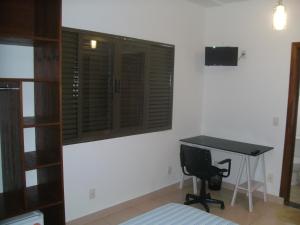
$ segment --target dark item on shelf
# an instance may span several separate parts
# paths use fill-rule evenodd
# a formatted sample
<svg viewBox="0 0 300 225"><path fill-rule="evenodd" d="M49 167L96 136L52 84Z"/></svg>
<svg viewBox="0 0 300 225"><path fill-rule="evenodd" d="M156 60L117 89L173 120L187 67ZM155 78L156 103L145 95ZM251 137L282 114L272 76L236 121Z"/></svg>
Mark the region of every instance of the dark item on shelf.
<svg viewBox="0 0 300 225"><path fill-rule="evenodd" d="M214 191L221 190L222 182L222 176L221 176L217 174L217 175L210 177L210 179L208 181L208 186L210 190L216 190Z"/></svg>

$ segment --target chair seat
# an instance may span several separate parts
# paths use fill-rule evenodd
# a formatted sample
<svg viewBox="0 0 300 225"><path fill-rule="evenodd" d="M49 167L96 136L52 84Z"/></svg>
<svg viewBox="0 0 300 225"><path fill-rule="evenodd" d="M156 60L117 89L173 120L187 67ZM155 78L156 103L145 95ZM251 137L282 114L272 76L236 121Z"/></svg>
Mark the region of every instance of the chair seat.
<svg viewBox="0 0 300 225"><path fill-rule="evenodd" d="M202 179L206 179L206 180L212 177L212 176L219 175L221 172L222 171L218 168L214 166L210 166L210 168L205 171L193 171L194 175L199 178Z"/></svg>

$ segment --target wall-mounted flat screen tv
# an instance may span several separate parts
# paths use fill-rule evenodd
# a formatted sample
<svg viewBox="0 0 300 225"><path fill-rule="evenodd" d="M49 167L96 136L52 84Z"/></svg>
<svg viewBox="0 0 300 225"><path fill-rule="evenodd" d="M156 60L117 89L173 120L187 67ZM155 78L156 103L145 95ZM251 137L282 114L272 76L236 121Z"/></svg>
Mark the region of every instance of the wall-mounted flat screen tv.
<svg viewBox="0 0 300 225"><path fill-rule="evenodd" d="M206 47L205 50L205 65L210 66L237 66L238 62L238 47Z"/></svg>

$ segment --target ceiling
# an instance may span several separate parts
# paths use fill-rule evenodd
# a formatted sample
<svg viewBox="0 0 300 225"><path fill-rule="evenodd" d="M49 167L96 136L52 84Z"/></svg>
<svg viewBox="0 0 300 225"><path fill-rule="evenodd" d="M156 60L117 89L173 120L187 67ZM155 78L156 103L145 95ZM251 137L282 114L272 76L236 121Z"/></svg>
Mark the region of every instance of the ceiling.
<svg viewBox="0 0 300 225"><path fill-rule="evenodd" d="M190 1L198 4L205 7L209 7L220 6L224 4L229 3L237 2L250 1L248 0L188 0Z"/></svg>

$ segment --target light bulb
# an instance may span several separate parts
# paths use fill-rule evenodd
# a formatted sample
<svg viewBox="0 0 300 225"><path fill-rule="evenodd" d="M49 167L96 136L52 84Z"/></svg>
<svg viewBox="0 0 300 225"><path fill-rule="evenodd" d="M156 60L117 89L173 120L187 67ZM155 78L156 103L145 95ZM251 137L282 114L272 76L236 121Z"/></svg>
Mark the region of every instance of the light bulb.
<svg viewBox="0 0 300 225"><path fill-rule="evenodd" d="M97 47L97 41L95 40L91 40L90 43L92 49L96 49Z"/></svg>
<svg viewBox="0 0 300 225"><path fill-rule="evenodd" d="M286 28L287 22L287 16L285 8L282 4L283 3L279 3L275 9L273 17L273 28L276 30L282 30Z"/></svg>

